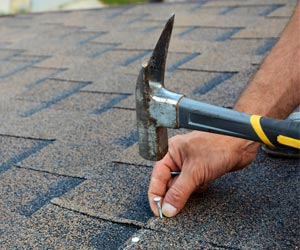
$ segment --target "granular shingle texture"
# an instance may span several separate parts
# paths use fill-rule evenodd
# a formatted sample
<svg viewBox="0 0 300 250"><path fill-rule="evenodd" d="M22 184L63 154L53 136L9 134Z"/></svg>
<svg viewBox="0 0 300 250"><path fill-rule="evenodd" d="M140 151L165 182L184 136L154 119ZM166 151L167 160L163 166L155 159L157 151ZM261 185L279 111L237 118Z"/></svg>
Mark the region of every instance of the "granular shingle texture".
<svg viewBox="0 0 300 250"><path fill-rule="evenodd" d="M205 194L194 194L183 211L175 218L162 220L154 217L148 205L147 190L153 163L142 159L138 154L135 114L135 84L142 62L147 61L165 23L173 12L176 16L166 68L165 83L168 88L197 100L225 107L231 108L263 60L277 40L288 21L296 4L297 0L246 0L242 1L203 0L199 1L177 1L88 10L13 15L0 17L0 234L1 249L228 249L296 249L300 248L299 161L290 159L273 159L260 151L255 161L247 168L239 172L229 174L215 181ZM170 131L170 135L187 132L183 131ZM138 237L138 242L132 241L133 237Z"/></svg>

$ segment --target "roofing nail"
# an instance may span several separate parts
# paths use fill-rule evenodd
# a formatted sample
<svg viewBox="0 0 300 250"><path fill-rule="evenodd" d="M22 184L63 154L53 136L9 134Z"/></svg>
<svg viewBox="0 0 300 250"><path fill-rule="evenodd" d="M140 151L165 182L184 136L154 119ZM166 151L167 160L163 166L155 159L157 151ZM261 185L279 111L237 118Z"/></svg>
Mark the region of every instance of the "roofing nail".
<svg viewBox="0 0 300 250"><path fill-rule="evenodd" d="M154 197L154 202L156 202L158 209L160 219L161 218L163 218L162 210L161 203L161 197Z"/></svg>

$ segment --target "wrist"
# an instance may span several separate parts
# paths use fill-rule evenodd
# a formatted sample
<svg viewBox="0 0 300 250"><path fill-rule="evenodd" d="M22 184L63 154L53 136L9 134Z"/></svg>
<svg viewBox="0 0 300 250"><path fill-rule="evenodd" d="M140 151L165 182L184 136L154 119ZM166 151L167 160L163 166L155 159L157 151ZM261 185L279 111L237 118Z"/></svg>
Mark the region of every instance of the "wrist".
<svg viewBox="0 0 300 250"><path fill-rule="evenodd" d="M235 171L243 168L250 164L255 158L260 145L261 144L257 142L244 139L231 137L228 143L230 150L235 155L234 158L236 159L231 168L230 171Z"/></svg>
<svg viewBox="0 0 300 250"><path fill-rule="evenodd" d="M192 131L190 138L194 141L188 141L187 145L198 145L197 141L199 140L201 144L205 144L209 147L214 148L216 152L220 155L224 155L223 162L226 167L226 172L234 171L245 167L251 163L255 158L260 145L260 143L240 138L220 134L206 133L208 132ZM185 149L189 149L186 146ZM191 150L186 150L189 152Z"/></svg>

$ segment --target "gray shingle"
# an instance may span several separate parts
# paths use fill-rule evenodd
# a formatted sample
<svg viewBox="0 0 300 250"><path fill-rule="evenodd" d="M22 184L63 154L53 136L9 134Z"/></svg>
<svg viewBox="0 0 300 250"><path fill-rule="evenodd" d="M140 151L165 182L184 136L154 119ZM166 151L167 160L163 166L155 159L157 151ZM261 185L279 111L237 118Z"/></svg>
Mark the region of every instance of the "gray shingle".
<svg viewBox="0 0 300 250"><path fill-rule="evenodd" d="M177 14L166 67L165 87L197 100L230 108L275 42L287 22L297 0L249 0L241 1L196 1L177 1L158 4L145 4L90 10L28 14L0 17L0 162L0 244L6 248L69 249L178 249L291 249L298 246L299 217L298 192L298 161L273 159L260 152L255 162L249 167L237 173L229 174L214 182L206 193L193 195L186 207L175 219L155 219L148 205L147 190L153 163L142 159L138 154L134 92L138 73L143 62L148 60L167 18L173 13ZM188 132L169 129L169 136ZM140 240L136 243L132 242L132 236L138 236Z"/></svg>

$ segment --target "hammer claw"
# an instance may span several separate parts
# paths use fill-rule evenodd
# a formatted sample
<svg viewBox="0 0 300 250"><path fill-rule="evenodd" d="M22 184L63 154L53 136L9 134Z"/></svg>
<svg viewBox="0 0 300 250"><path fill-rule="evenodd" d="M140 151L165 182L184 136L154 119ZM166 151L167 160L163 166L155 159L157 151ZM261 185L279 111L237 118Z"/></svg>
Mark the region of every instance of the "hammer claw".
<svg viewBox="0 0 300 250"><path fill-rule="evenodd" d="M149 71L148 69L149 76L149 80L155 82L159 82L163 87L164 85L164 78L165 68L168 50L172 32L174 21L174 19L175 15L173 14L169 19L166 24L156 45L154 49L150 59L148 63Z"/></svg>

